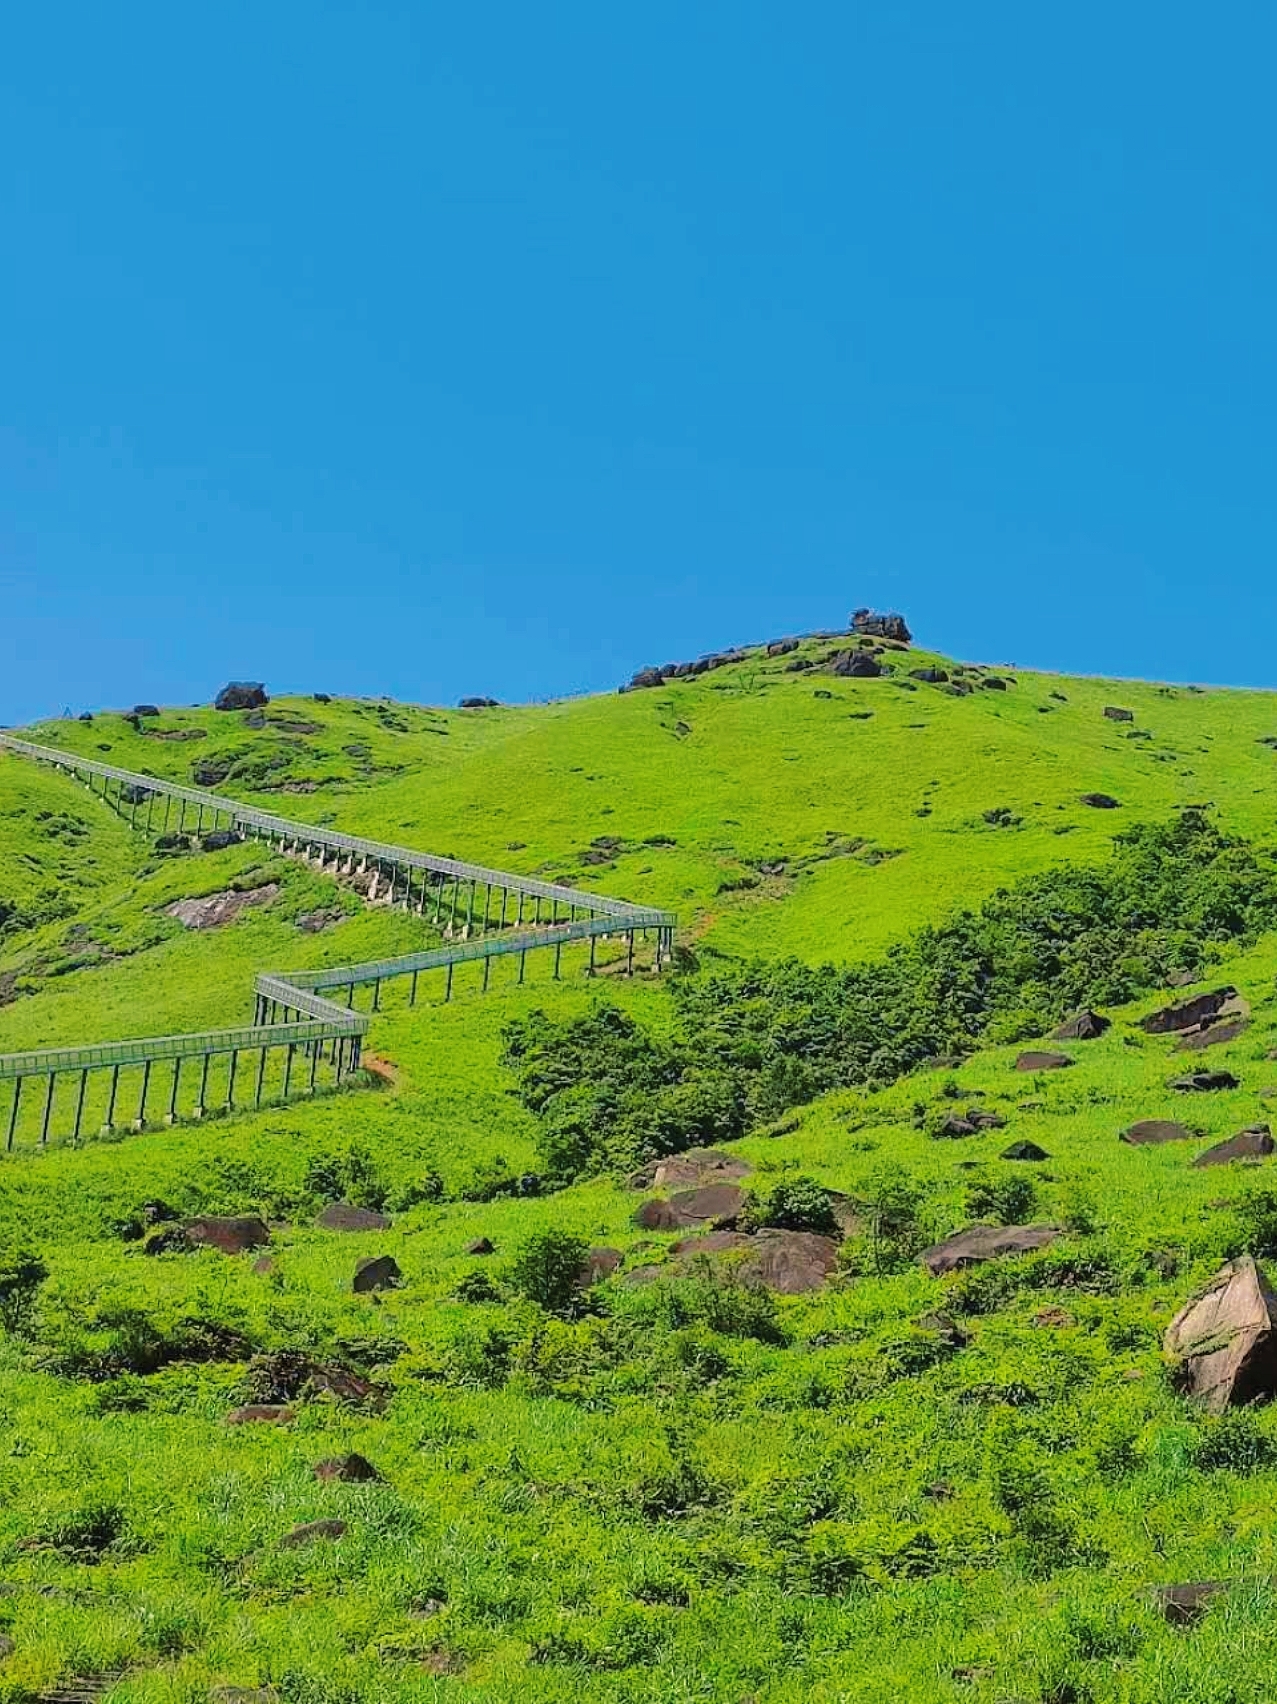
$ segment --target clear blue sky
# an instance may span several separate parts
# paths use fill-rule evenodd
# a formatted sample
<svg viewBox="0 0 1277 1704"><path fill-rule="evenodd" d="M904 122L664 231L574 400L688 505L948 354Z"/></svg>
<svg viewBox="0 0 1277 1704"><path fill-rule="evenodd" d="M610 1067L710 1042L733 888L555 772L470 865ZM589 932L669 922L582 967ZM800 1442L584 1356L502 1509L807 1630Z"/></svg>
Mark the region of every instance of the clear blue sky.
<svg viewBox="0 0 1277 1704"><path fill-rule="evenodd" d="M1266 5L936 3L547 5L50 4L10 12L0 67L0 722L80 706L205 699L228 677L264 678L273 689L379 692L438 702L477 692L512 699L614 685L636 666L843 619L859 602L903 608L920 636L968 657L1177 678L1275 684L1277 319L1276 14Z"/></svg>

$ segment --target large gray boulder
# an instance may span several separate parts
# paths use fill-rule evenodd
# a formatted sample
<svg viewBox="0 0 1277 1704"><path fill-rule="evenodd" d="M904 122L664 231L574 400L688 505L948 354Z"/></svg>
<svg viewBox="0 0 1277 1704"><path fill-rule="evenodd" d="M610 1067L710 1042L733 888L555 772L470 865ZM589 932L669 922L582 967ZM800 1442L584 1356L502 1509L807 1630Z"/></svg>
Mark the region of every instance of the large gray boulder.
<svg viewBox="0 0 1277 1704"><path fill-rule="evenodd" d="M1225 1264L1208 1285L1185 1305L1170 1323L1164 1338L1164 1350L1176 1365L1180 1388L1215 1415L1231 1407L1271 1398L1277 1390L1277 1298L1255 1260L1247 1254Z"/></svg>
<svg viewBox="0 0 1277 1704"><path fill-rule="evenodd" d="M215 708L220 711L252 710L265 706L270 700L263 684L259 682L229 682L218 694L215 700Z"/></svg>
<svg viewBox="0 0 1277 1704"><path fill-rule="evenodd" d="M999 1226L976 1224L955 1233L924 1252L919 1259L933 1275L939 1276L992 1259L1032 1252L1047 1246L1061 1234L1060 1227L1049 1225L1021 1226Z"/></svg>

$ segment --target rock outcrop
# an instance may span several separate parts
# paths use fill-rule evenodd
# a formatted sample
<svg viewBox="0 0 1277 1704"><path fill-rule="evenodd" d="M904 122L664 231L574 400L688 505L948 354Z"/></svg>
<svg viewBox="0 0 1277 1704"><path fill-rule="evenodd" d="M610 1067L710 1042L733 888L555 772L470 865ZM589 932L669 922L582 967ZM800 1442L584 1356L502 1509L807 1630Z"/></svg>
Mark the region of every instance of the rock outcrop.
<svg viewBox="0 0 1277 1704"><path fill-rule="evenodd" d="M924 1252L919 1259L933 1275L939 1276L992 1259L1032 1252L1047 1246L1061 1234L1060 1228L1052 1225L1002 1226L975 1224L955 1233Z"/></svg>
<svg viewBox="0 0 1277 1704"><path fill-rule="evenodd" d="M1277 1391L1277 1299L1253 1257L1246 1255L1226 1263L1205 1288L1179 1311L1165 1333L1164 1350L1174 1363L1180 1388L1213 1414L1231 1407L1271 1398Z"/></svg>
<svg viewBox="0 0 1277 1704"><path fill-rule="evenodd" d="M269 704L269 696L261 682L230 682L219 692L213 706L220 711L254 710Z"/></svg>

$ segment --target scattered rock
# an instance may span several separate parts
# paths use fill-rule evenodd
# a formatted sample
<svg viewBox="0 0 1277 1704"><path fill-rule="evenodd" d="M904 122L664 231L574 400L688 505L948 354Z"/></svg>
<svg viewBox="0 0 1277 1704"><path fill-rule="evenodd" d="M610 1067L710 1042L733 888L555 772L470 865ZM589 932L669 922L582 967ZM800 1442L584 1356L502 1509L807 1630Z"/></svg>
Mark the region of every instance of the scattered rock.
<svg viewBox="0 0 1277 1704"><path fill-rule="evenodd" d="M211 831L202 837L200 844L204 852L213 852L222 850L241 843L243 839L242 834L233 829L222 829Z"/></svg>
<svg viewBox="0 0 1277 1704"><path fill-rule="evenodd" d="M1264 1159L1273 1153L1276 1145L1267 1124L1249 1127L1231 1138L1214 1146L1196 1158L1193 1163L1194 1169L1230 1163L1236 1161Z"/></svg>
<svg viewBox="0 0 1277 1704"><path fill-rule="evenodd" d="M1218 1018L1229 1004L1237 999L1237 991L1231 984L1197 996L1176 1002L1140 1020L1139 1028L1150 1034L1176 1033L1198 1029Z"/></svg>
<svg viewBox="0 0 1277 1704"><path fill-rule="evenodd" d="M230 682L218 693L213 706L220 711L252 710L265 706L269 701L269 697L262 683L239 682Z"/></svg>
<svg viewBox="0 0 1277 1704"><path fill-rule="evenodd" d="M619 1250L610 1247L603 1246L590 1249L583 1262L576 1281L581 1289L587 1289L613 1275L621 1264L623 1256Z"/></svg>
<svg viewBox="0 0 1277 1704"><path fill-rule="evenodd" d="M789 654L797 649L800 643L799 638L787 638L768 643L765 654L770 658Z"/></svg>
<svg viewBox="0 0 1277 1704"><path fill-rule="evenodd" d="M977 1126L967 1118L954 1112L945 1117L935 1131L936 1139L960 1139L977 1134Z"/></svg>
<svg viewBox="0 0 1277 1704"><path fill-rule="evenodd" d="M640 1228L650 1230L667 1230L689 1228L702 1222L725 1227L733 1222L745 1205L745 1194L736 1184L719 1183L677 1192L667 1200L656 1198L643 1203L634 1216L634 1223Z"/></svg>
<svg viewBox="0 0 1277 1704"><path fill-rule="evenodd" d="M903 615L897 612L877 613L867 608L860 608L851 613L850 628L856 635L895 641L906 645L912 642L912 634Z"/></svg>
<svg viewBox="0 0 1277 1704"><path fill-rule="evenodd" d="M870 652L857 649L836 653L831 662L831 672L835 675L854 678L874 678L882 676L885 672L884 668Z"/></svg>
<svg viewBox="0 0 1277 1704"><path fill-rule="evenodd" d="M944 669L932 667L925 667L910 671L910 677L918 681L931 684L946 684L949 680L949 675Z"/></svg>
<svg viewBox="0 0 1277 1704"><path fill-rule="evenodd" d="M1211 1600L1227 1588L1227 1581L1202 1581L1157 1587L1153 1592L1154 1601L1169 1625L1181 1627L1193 1626L1202 1619Z"/></svg>
<svg viewBox="0 0 1277 1704"><path fill-rule="evenodd" d="M1019 1072L1029 1073L1066 1068L1074 1064L1073 1059L1064 1054L1046 1050L1028 1050L1020 1054L1016 1059L1014 1069Z"/></svg>
<svg viewBox="0 0 1277 1704"><path fill-rule="evenodd" d="M1083 1009L1059 1025L1052 1033L1052 1039L1064 1041L1082 1041L1099 1038L1110 1026L1110 1020L1090 1009Z"/></svg>
<svg viewBox="0 0 1277 1704"><path fill-rule="evenodd" d="M377 1469L363 1456L356 1452L324 1459L314 1465L312 1472L314 1477L321 1482L365 1483L379 1481L381 1476Z"/></svg>
<svg viewBox="0 0 1277 1704"><path fill-rule="evenodd" d="M342 1201L329 1204L319 1215L316 1222L318 1228L335 1231L354 1232L381 1231L390 1228L391 1220L381 1213Z"/></svg>
<svg viewBox="0 0 1277 1704"><path fill-rule="evenodd" d="M677 1155L654 1159L630 1177L630 1187L638 1189L672 1189L692 1187L715 1182L735 1182L750 1174L752 1168L745 1162L718 1149L694 1148Z"/></svg>
<svg viewBox="0 0 1277 1704"><path fill-rule="evenodd" d="M1122 723L1129 723L1135 720L1134 712L1128 709L1114 706L1106 706L1103 711L1104 717L1111 721Z"/></svg>
<svg viewBox="0 0 1277 1704"><path fill-rule="evenodd" d="M488 1237L484 1236L477 1239L468 1244L464 1252L471 1256L484 1256L494 1253L494 1245Z"/></svg>
<svg viewBox="0 0 1277 1704"><path fill-rule="evenodd" d="M265 1245L270 1242L270 1231L264 1222L257 1216L224 1217L204 1216L187 1221L182 1228L188 1241L195 1245L215 1248L228 1255L240 1254Z"/></svg>
<svg viewBox="0 0 1277 1704"><path fill-rule="evenodd" d="M347 1523L339 1519L321 1519L297 1526L279 1540L279 1547L287 1549L300 1548L321 1540L335 1541L341 1538L347 1531Z"/></svg>
<svg viewBox="0 0 1277 1704"><path fill-rule="evenodd" d="M1023 1226L999 1226L975 1224L955 1233L923 1253L919 1258L932 1274L938 1276L995 1258L1031 1252L1047 1246L1061 1234L1060 1227L1049 1225Z"/></svg>
<svg viewBox="0 0 1277 1704"><path fill-rule="evenodd" d="M1215 1092L1240 1087L1239 1079L1230 1072L1223 1070L1198 1071L1172 1080L1169 1086L1173 1089L1183 1092Z"/></svg>
<svg viewBox="0 0 1277 1704"><path fill-rule="evenodd" d="M1167 1329L1163 1349L1177 1363L1180 1387L1212 1413L1277 1394L1277 1299L1253 1257L1246 1255L1225 1264L1206 1288L1183 1307Z"/></svg>
<svg viewBox="0 0 1277 1704"><path fill-rule="evenodd" d="M1159 1119L1139 1120L1121 1133L1121 1140L1130 1145L1157 1145L1169 1142L1195 1139L1196 1133L1178 1122Z"/></svg>
<svg viewBox="0 0 1277 1704"><path fill-rule="evenodd" d="M259 1276L267 1276L273 1273L277 1268L277 1260L273 1255L261 1256L253 1263L252 1268L253 1273Z"/></svg>
<svg viewBox="0 0 1277 1704"><path fill-rule="evenodd" d="M262 906L271 903L280 891L279 883L268 883L261 887L243 892L230 890L201 898L176 901L165 908L165 914L176 919L190 930L205 930L220 927L231 922L246 908Z"/></svg>
<svg viewBox="0 0 1277 1704"><path fill-rule="evenodd" d="M1004 1128L1007 1121L1001 1114L988 1109L972 1106L965 1112L965 1121L978 1131L983 1131Z"/></svg>
<svg viewBox="0 0 1277 1704"><path fill-rule="evenodd" d="M499 701L490 697L477 696L462 698L459 702L459 708L466 709L492 708L499 706Z"/></svg>
<svg viewBox="0 0 1277 1704"><path fill-rule="evenodd" d="M363 1259L357 1263L352 1283L353 1292L359 1294L369 1293L398 1287L402 1279L402 1274L395 1259L387 1254Z"/></svg>
<svg viewBox="0 0 1277 1704"><path fill-rule="evenodd" d="M131 713L134 718L157 717L161 714L159 707L151 704L139 704L134 707Z"/></svg>
<svg viewBox="0 0 1277 1704"><path fill-rule="evenodd" d="M346 914L338 907L328 907L299 915L295 920L297 929L310 934L318 933L343 921Z"/></svg>
<svg viewBox="0 0 1277 1704"><path fill-rule="evenodd" d="M1000 676L990 675L982 679L980 683L981 687L985 689L1005 692L1008 688L1008 682Z"/></svg>
<svg viewBox="0 0 1277 1704"><path fill-rule="evenodd" d="M1062 1329L1073 1327L1077 1323L1074 1315L1061 1306L1051 1306L1041 1310L1033 1316L1032 1322L1035 1326Z"/></svg>
<svg viewBox="0 0 1277 1704"><path fill-rule="evenodd" d="M1120 808L1120 802L1110 795L1100 792L1091 792L1080 795L1080 803L1098 809L1111 809Z"/></svg>
<svg viewBox="0 0 1277 1704"><path fill-rule="evenodd" d="M251 1403L235 1409L226 1415L225 1424L234 1426L253 1423L270 1424L289 1424L297 1417L292 1406L277 1404Z"/></svg>
<svg viewBox="0 0 1277 1704"><path fill-rule="evenodd" d="M1021 1140L1012 1144L999 1155L1002 1160L1013 1161L1038 1162L1050 1158L1049 1154L1037 1144L1030 1140Z"/></svg>

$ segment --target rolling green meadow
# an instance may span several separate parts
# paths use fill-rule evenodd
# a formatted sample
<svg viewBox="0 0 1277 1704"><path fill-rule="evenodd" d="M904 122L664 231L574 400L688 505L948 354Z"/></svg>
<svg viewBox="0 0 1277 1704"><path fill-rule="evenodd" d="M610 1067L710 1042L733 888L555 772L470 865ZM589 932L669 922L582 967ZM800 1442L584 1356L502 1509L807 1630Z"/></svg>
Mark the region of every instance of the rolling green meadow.
<svg viewBox="0 0 1277 1704"><path fill-rule="evenodd" d="M499 960L487 994L464 966L451 1001L390 986L367 1041L380 1071L316 1099L0 1158L0 1704L107 1697L115 1704L335 1704L472 1699L481 1704L1261 1704L1277 1691L1277 1414L1259 1406L1208 1419L1177 1392L1160 1344L1169 1319L1225 1259L1247 1250L1277 1268L1277 1159L1200 1170L1190 1163L1213 1143L1270 1118L1277 1092L1277 694L1060 677L997 665L958 695L908 672L955 666L922 647L888 653L882 679L835 676L816 640L648 689L527 706L456 711L372 700L274 699L260 717L196 707L44 723L25 736L121 767L227 793L283 815L678 910L678 953L671 973L565 953L562 981L533 953L523 987ZM208 853L163 847L67 778L0 752L0 1052L243 1023L256 971L354 962L434 945L432 927L251 842ZM781 1297L742 1281L731 1260L677 1260L678 1233L637 1227L639 1165L707 1141L742 1161L759 1222L800 1229L835 1201L845 1209L837 1269L823 1288ZM1250 1004L1238 1038L1192 1055L1138 1021L1174 999L1228 983ZM918 1253L972 1220L1059 1227L1050 1247L933 1278ZM146 1252L157 1202L177 1216L259 1214L272 1228L268 1249ZM217 929L189 930L166 911L174 901L271 885L279 892ZM1192 1626L1167 1622L1153 1589L1201 1579L1228 1583ZM335 1199L384 1212L389 1228L345 1233L315 1224ZM1053 1024L1084 1003L1113 1020L1097 1040L1050 1043ZM1144 1148L1118 1139L1136 1119L1180 1119L1187 1139ZM398 1287L354 1294L355 1262L387 1253L399 1264ZM378 1474L360 1484L316 1478L314 1465L352 1451ZM1189 1095L1169 1080L1197 1068L1232 1073L1238 1086ZM575 1279L585 1249L617 1250L619 1268L592 1286ZM1016 1070L1032 1045L1063 1047L1069 1069ZM953 1137L944 1121L973 1106L1003 1122ZM286 1404L280 1423L226 1423L248 1403ZM314 1366L355 1375L357 1400L320 1389ZM1045 1151L1034 1163L999 1157L1020 1140Z"/></svg>

